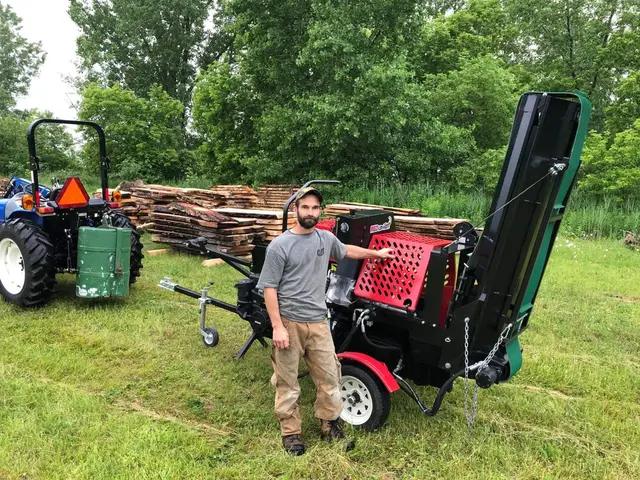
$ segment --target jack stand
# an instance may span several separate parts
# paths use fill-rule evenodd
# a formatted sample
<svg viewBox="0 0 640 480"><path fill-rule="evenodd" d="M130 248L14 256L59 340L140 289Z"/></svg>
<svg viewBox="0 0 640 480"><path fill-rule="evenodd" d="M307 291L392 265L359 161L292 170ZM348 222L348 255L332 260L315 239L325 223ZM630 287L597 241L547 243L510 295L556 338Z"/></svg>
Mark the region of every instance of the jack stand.
<svg viewBox="0 0 640 480"><path fill-rule="evenodd" d="M257 340L261 343L264 348L268 348L268 345L262 336L257 335L254 331L250 336L238 352L234 355L233 359L241 359L245 354L254 342Z"/></svg>

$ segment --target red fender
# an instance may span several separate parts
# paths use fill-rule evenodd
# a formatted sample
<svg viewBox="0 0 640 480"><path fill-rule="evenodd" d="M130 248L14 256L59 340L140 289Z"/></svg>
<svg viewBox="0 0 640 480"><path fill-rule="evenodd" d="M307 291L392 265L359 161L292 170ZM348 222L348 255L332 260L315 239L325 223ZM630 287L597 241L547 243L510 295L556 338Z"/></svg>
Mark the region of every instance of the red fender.
<svg viewBox="0 0 640 480"><path fill-rule="evenodd" d="M345 359L354 361L363 365L373 372L380 380L389 392L389 393L393 393L401 388L389 370L385 363L381 362L366 354L354 352L343 352L336 355L340 359Z"/></svg>

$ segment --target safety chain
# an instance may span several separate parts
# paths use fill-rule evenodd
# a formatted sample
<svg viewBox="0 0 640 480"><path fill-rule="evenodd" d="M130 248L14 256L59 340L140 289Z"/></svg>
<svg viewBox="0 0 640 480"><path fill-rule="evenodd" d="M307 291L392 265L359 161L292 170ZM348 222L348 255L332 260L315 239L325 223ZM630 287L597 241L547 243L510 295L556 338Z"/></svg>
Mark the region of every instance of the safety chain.
<svg viewBox="0 0 640 480"><path fill-rule="evenodd" d="M469 364L469 317L465 317L465 369L464 392L464 408L465 416L468 425L469 437L471 437L476 415L478 402L478 392L479 388L476 381L474 390L471 410L469 413L468 400ZM487 356L478 366L476 370L476 375L480 371L488 366L502 343L507 337L512 326L510 322L501 333L496 343Z"/></svg>

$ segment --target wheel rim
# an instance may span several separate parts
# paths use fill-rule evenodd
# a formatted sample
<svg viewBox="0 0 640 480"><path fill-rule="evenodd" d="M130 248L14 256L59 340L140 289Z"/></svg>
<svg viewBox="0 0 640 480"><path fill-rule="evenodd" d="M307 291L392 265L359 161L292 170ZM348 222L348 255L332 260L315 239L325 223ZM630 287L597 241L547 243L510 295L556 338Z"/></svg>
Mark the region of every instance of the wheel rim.
<svg viewBox="0 0 640 480"><path fill-rule="evenodd" d="M26 274L23 256L17 244L8 237L0 241L0 281L7 292L13 295L19 294L24 287Z"/></svg>
<svg viewBox="0 0 640 480"><path fill-rule="evenodd" d="M370 418L373 412L373 403L371 393L361 380L352 376L347 375L341 377L340 389L341 395L344 405L341 417L345 422L354 425L361 425L367 422Z"/></svg>
<svg viewBox="0 0 640 480"><path fill-rule="evenodd" d="M205 332L204 337L205 343L210 344L208 345L213 344L214 338L214 336L212 332Z"/></svg>

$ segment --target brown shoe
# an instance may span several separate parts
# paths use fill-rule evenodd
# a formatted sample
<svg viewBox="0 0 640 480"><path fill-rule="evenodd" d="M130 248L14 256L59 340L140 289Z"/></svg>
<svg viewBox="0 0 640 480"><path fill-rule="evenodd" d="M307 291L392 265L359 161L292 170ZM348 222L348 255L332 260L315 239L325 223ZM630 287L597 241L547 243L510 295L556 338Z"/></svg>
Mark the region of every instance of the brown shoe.
<svg viewBox="0 0 640 480"><path fill-rule="evenodd" d="M286 451L294 455L299 456L305 453L305 444L303 438L300 434L294 434L292 435L287 435L282 437L283 446Z"/></svg>
<svg viewBox="0 0 640 480"><path fill-rule="evenodd" d="M321 420L321 438L330 442L335 441L341 441L345 440L344 429L344 421L340 418L334 420ZM352 450L355 446L355 441L351 440L346 442L345 450L348 451Z"/></svg>

